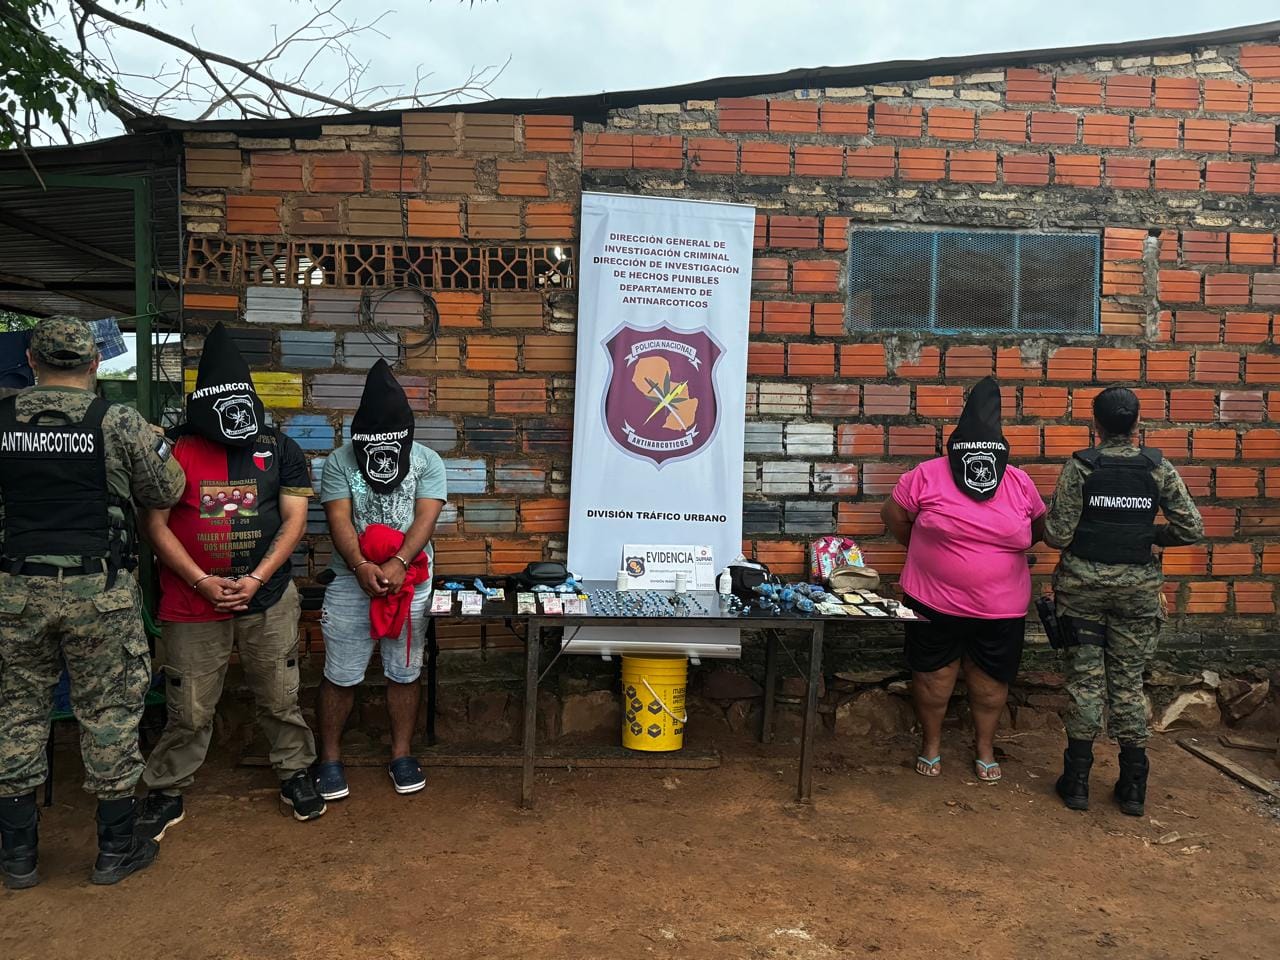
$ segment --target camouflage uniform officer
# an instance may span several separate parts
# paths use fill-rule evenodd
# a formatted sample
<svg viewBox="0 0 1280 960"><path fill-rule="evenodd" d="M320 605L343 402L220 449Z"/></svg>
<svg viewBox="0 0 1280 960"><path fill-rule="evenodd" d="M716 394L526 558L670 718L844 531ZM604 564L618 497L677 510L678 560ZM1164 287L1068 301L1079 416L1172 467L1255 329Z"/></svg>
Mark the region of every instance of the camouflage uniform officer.
<svg viewBox="0 0 1280 960"><path fill-rule="evenodd" d="M99 356L91 332L81 320L52 317L35 328L28 353L39 385L20 396L0 399L0 657L0 870L9 888L28 888L37 882L37 813L35 788L47 778L46 748L54 690L64 664L70 675L72 705L80 726L86 790L97 797L99 853L91 879L100 884L114 883L155 860L157 845L134 838L134 789L143 767L138 745L138 725L150 679L149 653L141 617L138 585L132 573L131 500L148 508L172 506L184 488L184 476L165 443L133 408L109 404L94 393Z"/></svg>
<svg viewBox="0 0 1280 960"><path fill-rule="evenodd" d="M1100 447L1077 452L1063 469L1046 522L1045 542L1063 550L1053 581L1067 669L1067 690L1073 702L1065 719L1069 742L1057 791L1070 809L1087 810L1093 739L1101 732L1105 708L1109 734L1120 743L1120 775L1114 792L1122 812L1136 816L1143 814L1149 766L1145 750L1148 734L1143 687L1143 673L1156 648L1162 613L1162 567L1151 548L1193 544L1203 537L1203 521L1178 472L1156 450L1137 446L1133 439L1140 419L1138 397L1128 388L1112 387L1099 393L1092 404ZM1168 523L1156 524L1161 511Z"/></svg>

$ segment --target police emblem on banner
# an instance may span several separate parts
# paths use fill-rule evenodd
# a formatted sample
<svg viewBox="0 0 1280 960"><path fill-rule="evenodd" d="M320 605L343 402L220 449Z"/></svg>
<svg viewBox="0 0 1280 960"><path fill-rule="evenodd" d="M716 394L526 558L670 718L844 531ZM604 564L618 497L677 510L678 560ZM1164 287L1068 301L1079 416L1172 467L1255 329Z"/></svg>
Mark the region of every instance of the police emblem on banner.
<svg viewBox="0 0 1280 960"><path fill-rule="evenodd" d="M693 456L706 446L716 433L720 408L713 372L724 350L705 331L677 332L666 326L643 331L625 325L603 343L612 364L604 399L604 421L610 437L627 454L650 461L660 468L666 463Z"/></svg>
<svg viewBox="0 0 1280 960"><path fill-rule="evenodd" d="M397 441L387 441L364 445L365 467L365 472L367 476L374 480L389 482L395 479L398 472L401 444Z"/></svg>
<svg viewBox="0 0 1280 960"><path fill-rule="evenodd" d="M964 455L962 461L964 468L964 482L971 489L979 493L986 493L996 488L999 482L999 474L995 454L988 452L972 452Z"/></svg>
<svg viewBox="0 0 1280 960"><path fill-rule="evenodd" d="M222 432L227 439L240 439L255 435L260 431L252 397L246 394L234 394L220 399L213 404L213 408L219 419L219 425Z"/></svg>

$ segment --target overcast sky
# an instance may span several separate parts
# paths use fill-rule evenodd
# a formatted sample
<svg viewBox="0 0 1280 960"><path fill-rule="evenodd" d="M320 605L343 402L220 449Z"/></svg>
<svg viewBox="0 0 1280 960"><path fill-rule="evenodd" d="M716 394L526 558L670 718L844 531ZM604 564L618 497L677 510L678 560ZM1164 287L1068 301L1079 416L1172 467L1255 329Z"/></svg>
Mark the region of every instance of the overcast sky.
<svg viewBox="0 0 1280 960"><path fill-rule="evenodd" d="M509 63L490 91L500 97L552 96L668 85L720 76L776 72L796 68L1129 40L1216 30L1280 17L1276 0L1229 0L1220 4L1194 0L743 0L484 0L473 7L451 0L341 0L339 12L366 20L382 10L392 10L380 24L387 38L369 35L356 39L356 52L371 63L371 76L388 83L412 77L419 63L433 72L436 86L452 87L475 66ZM138 16L159 27L189 37L193 29L203 46L248 59L269 46L272 24L288 29L307 17L310 3L249 0L151 0ZM152 71L163 52L148 40L122 36L114 51L124 69ZM342 69L332 60L322 78L331 82Z"/></svg>

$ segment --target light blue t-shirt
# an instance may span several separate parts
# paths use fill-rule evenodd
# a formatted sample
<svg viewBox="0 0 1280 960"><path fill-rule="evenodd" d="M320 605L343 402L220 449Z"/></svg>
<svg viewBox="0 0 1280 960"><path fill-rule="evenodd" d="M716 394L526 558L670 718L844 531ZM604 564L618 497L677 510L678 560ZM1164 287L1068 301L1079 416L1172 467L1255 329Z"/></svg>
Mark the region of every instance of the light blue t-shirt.
<svg viewBox="0 0 1280 960"><path fill-rule="evenodd" d="M353 444L348 441L326 459L322 472L320 498L322 503L345 499L352 500L352 515L357 534L361 534L370 524L383 524L405 533L413 522L416 499L436 499L447 502L446 472L443 462L436 452L416 442L412 446L408 474L397 489L384 493L372 490L357 465ZM335 550L330 568L340 575L351 575L345 563ZM433 558L433 547L429 542L425 551Z"/></svg>

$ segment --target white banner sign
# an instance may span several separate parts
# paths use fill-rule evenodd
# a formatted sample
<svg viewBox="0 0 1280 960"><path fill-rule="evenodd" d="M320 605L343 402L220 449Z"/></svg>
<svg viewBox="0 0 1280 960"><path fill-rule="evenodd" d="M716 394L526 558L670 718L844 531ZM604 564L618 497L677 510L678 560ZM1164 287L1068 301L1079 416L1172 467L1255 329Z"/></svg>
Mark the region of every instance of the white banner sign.
<svg viewBox="0 0 1280 960"><path fill-rule="evenodd" d="M750 291L755 213L752 206L584 192L582 200L577 368L568 557L569 568L586 579L614 580L623 546L629 543L690 543L711 545L717 570L741 552L742 477Z"/></svg>

